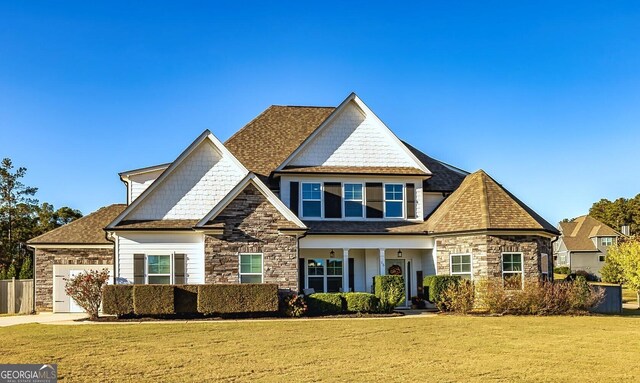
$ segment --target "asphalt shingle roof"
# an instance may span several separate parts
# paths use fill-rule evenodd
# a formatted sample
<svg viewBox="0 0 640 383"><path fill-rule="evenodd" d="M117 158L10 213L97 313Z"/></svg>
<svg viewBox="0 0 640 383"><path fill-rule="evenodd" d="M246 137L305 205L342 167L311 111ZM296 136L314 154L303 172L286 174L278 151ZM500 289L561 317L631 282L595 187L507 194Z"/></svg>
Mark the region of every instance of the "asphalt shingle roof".
<svg viewBox="0 0 640 383"><path fill-rule="evenodd" d="M621 234L605 224L588 215L584 215L576 218L569 222L560 222L560 228L562 235L562 239L568 251L597 251L598 249L591 238L603 236L620 236Z"/></svg>
<svg viewBox="0 0 640 383"><path fill-rule="evenodd" d="M442 162L427 155L416 148L405 142L403 142L408 149L432 172L432 177L431 177L423 182L423 190L426 192L430 191L439 192L451 192L457 189L464 179L469 173L462 170L458 171L453 170Z"/></svg>

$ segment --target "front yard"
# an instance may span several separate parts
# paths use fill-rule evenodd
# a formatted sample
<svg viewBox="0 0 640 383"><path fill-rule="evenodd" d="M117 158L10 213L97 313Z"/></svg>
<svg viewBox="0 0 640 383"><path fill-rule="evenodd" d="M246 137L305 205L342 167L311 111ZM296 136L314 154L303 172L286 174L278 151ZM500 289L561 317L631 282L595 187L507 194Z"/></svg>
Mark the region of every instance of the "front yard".
<svg viewBox="0 0 640 383"><path fill-rule="evenodd" d="M382 319L362 319L216 322L157 324L26 325L0 328L0 360L4 363L58 363L60 377L69 382L80 381L267 381L485 381L633 381L640 375L640 366L636 363L640 348L640 317L593 316L589 317L474 317L435 316Z"/></svg>

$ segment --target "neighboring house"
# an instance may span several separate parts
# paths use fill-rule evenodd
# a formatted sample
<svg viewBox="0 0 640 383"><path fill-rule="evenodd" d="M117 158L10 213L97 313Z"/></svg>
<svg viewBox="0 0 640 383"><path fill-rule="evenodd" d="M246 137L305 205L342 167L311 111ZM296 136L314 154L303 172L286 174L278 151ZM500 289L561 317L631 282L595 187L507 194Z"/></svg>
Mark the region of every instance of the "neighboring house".
<svg viewBox="0 0 640 383"><path fill-rule="evenodd" d="M501 278L518 288L529 278L546 278L551 268L551 241L559 232L480 169L472 174L434 159L398 139L354 93L336 107L271 106L223 143L206 130L172 163L123 172L119 176L126 186L127 205L112 205L28 242L36 254L36 298L38 310L71 311L76 309L62 290L62 279L85 269L109 267L116 283L189 283L277 283L282 290L299 291L308 287L318 291L372 291L373 276L391 273L404 275L408 296L419 294L424 276L436 274L453 274L468 278Z"/></svg>
<svg viewBox="0 0 640 383"><path fill-rule="evenodd" d="M606 257L608 247L616 243L622 234L592 217L585 215L576 218L569 222L560 222L559 229L562 235L554 244L554 260L556 266L568 266L572 272L583 270L601 277L600 271L604 264Z"/></svg>

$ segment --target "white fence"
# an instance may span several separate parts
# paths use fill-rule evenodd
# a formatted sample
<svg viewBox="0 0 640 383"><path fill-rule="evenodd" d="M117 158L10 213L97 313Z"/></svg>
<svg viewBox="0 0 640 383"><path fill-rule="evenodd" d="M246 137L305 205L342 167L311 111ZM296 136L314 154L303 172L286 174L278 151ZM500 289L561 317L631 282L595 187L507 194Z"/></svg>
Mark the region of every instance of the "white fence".
<svg viewBox="0 0 640 383"><path fill-rule="evenodd" d="M22 280L13 278L9 280L0 280L0 314L14 314L18 313L23 314L29 314L33 312L34 308L34 283L33 279L26 279Z"/></svg>

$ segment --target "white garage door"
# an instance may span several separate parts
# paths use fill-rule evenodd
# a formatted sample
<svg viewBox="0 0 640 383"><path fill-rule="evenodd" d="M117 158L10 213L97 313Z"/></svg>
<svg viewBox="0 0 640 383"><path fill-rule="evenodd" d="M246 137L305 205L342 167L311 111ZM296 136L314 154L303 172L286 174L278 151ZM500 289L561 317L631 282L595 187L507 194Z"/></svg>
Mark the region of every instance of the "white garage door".
<svg viewBox="0 0 640 383"><path fill-rule="evenodd" d="M112 265L54 265L53 268L54 273L53 294L53 312L83 312L84 310L75 303L65 292L65 280L74 277L83 272L89 270L101 270L105 268L109 270L110 277L107 283L112 283Z"/></svg>

